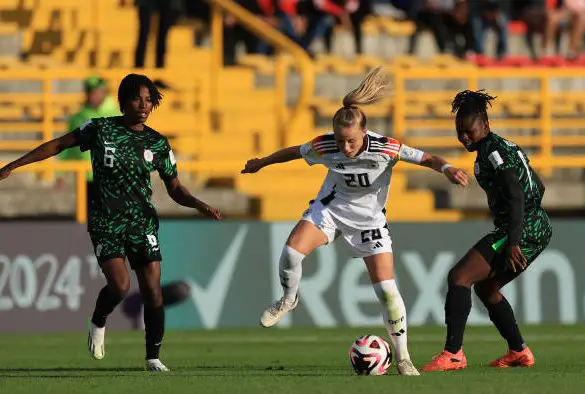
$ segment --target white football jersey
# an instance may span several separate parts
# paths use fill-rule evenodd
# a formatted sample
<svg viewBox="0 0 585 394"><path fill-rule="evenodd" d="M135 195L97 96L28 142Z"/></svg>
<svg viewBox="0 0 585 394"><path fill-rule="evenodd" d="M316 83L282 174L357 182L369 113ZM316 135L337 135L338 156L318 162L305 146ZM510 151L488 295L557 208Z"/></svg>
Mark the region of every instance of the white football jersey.
<svg viewBox="0 0 585 394"><path fill-rule="evenodd" d="M415 163L421 163L423 152L409 147L392 138L386 137L367 130L365 149L356 158L348 158L337 147L333 133L324 134L300 146L300 153L309 165L321 164L327 167L329 171L319 192L316 200L329 210L336 219L349 226L359 229L369 229L373 227L381 227L386 223L385 210L390 184L393 166L400 160Z"/></svg>

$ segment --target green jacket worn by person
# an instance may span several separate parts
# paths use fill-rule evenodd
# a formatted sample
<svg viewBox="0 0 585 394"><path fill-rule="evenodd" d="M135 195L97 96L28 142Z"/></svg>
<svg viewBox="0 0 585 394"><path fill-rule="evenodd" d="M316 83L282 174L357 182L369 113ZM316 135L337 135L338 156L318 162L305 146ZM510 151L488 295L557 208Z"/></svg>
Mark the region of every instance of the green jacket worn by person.
<svg viewBox="0 0 585 394"><path fill-rule="evenodd" d="M68 122L68 131L70 132L74 130L90 119L95 118L118 116L121 114L117 103L113 97L108 93L106 81L97 76L91 76L84 82L84 86L86 94L86 101L80 111L71 116ZM77 147L61 152L58 157L62 160L91 160L89 151L83 152ZM86 180L91 181L93 178L92 172L88 172Z"/></svg>

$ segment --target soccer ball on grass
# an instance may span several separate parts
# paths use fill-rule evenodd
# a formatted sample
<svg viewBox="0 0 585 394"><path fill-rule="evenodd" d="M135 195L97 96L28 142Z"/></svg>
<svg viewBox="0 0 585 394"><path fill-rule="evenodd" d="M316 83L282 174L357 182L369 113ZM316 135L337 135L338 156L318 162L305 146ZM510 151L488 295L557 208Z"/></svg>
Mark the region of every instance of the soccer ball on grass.
<svg viewBox="0 0 585 394"><path fill-rule="evenodd" d="M382 375L386 374L388 369L391 365L392 359L392 353L388 344L384 339L374 335L364 335L356 339L352 344L349 351L350 360L355 372L359 375Z"/></svg>

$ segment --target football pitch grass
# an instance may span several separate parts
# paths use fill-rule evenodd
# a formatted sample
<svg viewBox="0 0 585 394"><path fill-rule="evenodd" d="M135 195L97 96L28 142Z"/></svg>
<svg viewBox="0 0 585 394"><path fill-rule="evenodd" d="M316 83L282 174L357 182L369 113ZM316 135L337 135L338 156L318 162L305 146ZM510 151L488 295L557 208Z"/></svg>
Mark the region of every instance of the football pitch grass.
<svg viewBox="0 0 585 394"><path fill-rule="evenodd" d="M143 332L106 333L106 358L100 361L93 360L86 350L86 333L39 335L0 335L0 394L37 393L79 394L120 393L142 394L151 393L304 393L463 393L583 393L585 389L585 325L566 326L523 326L523 333L536 358L536 365L532 368L494 369L487 364L504 353L506 346L493 327L471 327L467 329L464 347L470 365L466 370L442 373L424 373L419 377L398 376L393 364L390 376L356 376L347 357L352 339L364 334L386 335L383 328L291 329L268 329L256 328L210 331L168 331L160 358L173 370L167 374L143 371ZM442 327L412 327L409 332L411 357L419 368L443 347L444 331Z"/></svg>

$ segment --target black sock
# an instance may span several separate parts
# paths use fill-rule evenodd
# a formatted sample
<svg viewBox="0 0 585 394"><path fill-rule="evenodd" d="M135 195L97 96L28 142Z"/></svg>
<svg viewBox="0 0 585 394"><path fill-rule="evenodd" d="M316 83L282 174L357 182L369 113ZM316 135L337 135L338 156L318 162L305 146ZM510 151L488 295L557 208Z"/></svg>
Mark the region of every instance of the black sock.
<svg viewBox="0 0 585 394"><path fill-rule="evenodd" d="M445 308L445 318L447 326L447 336L445 346L445 350L455 354L461 349L466 322L471 309L471 289L463 286L450 286L447 294Z"/></svg>
<svg viewBox="0 0 585 394"><path fill-rule="evenodd" d="M513 311L509 303L504 296L499 304L490 304L486 305L491 320L501 335L508 343L509 348L518 352L522 351L526 346L516 322Z"/></svg>
<svg viewBox="0 0 585 394"><path fill-rule="evenodd" d="M146 343L146 359L158 359L164 332L164 326L165 314L163 306L155 307L145 305L144 310L145 337Z"/></svg>
<svg viewBox="0 0 585 394"><path fill-rule="evenodd" d="M118 304L122 301L123 297L116 292L112 292L107 285L101 289L99 293L96 301L96 305L91 319L92 323L98 327L104 327L106 323L107 318L112 312Z"/></svg>

